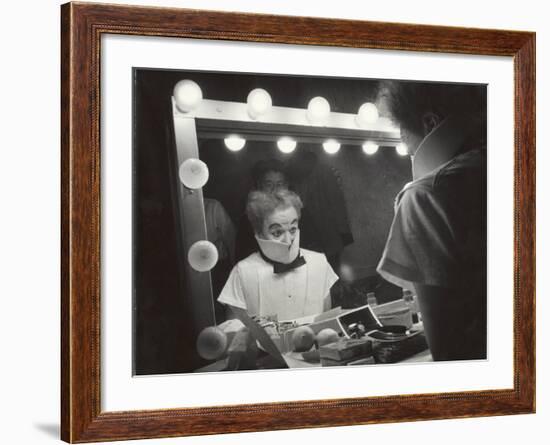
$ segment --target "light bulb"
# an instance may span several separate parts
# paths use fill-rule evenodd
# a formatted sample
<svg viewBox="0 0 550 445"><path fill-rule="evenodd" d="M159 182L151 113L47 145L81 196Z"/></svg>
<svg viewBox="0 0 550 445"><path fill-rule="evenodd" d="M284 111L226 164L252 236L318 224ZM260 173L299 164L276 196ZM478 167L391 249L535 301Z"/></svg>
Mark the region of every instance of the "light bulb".
<svg viewBox="0 0 550 445"><path fill-rule="evenodd" d="M199 272L203 272L210 271L216 264L218 260L218 252L216 246L208 240L201 240L194 243L190 248L188 252L188 261L193 269Z"/></svg>
<svg viewBox="0 0 550 445"><path fill-rule="evenodd" d="M205 185L209 177L209 171L207 165L201 160L194 158L189 158L180 165L179 172L179 177L184 186L190 189L200 189Z"/></svg>
<svg viewBox="0 0 550 445"><path fill-rule="evenodd" d="M256 88L250 92L247 98L247 110L249 115L251 119L258 119L262 115L266 113L271 108L272 104L272 98L266 90L260 88Z"/></svg>
<svg viewBox="0 0 550 445"><path fill-rule="evenodd" d="M376 123L379 117L378 109L373 103L367 102L362 105L359 109L356 118L356 122L358 126L362 128L367 127L372 124Z"/></svg>
<svg viewBox="0 0 550 445"><path fill-rule="evenodd" d="M173 93L177 108L182 112L186 113L196 108L201 102L203 97L201 89L197 83L191 80L188 79L177 82L174 88Z"/></svg>
<svg viewBox="0 0 550 445"><path fill-rule="evenodd" d="M375 143L371 141L367 141L362 145L363 151L364 153L370 155L374 154L378 151L379 147L378 144Z"/></svg>
<svg viewBox="0 0 550 445"><path fill-rule="evenodd" d="M289 137L283 137L277 141L277 145L279 150L283 153L287 154L292 152L296 149L297 142Z"/></svg>
<svg viewBox="0 0 550 445"><path fill-rule="evenodd" d="M245 145L246 141L245 139L235 135L231 135L224 139L224 142L227 148L232 151L237 152L235 151L240 151Z"/></svg>
<svg viewBox="0 0 550 445"><path fill-rule="evenodd" d="M220 328L214 326L210 326L203 329L199 334L197 338L196 345L197 352L203 359L210 360L219 360L225 353L228 346L228 338L226 333Z"/></svg>
<svg viewBox="0 0 550 445"><path fill-rule="evenodd" d="M329 139L323 143L323 147L325 152L329 154L334 154L338 152L340 148L340 143L337 141L333 139Z"/></svg>
<svg viewBox="0 0 550 445"><path fill-rule="evenodd" d="M400 143L395 147L398 154L402 156L406 156L409 154L407 145L404 143Z"/></svg>
<svg viewBox="0 0 550 445"><path fill-rule="evenodd" d="M344 281L352 283L355 280L355 276L353 268L349 265L344 263L345 264L341 264L340 269L340 276Z"/></svg>
<svg viewBox="0 0 550 445"><path fill-rule="evenodd" d="M314 125L324 125L327 121L329 117L330 113L330 106L327 100L320 96L312 98L309 102L306 114L309 122Z"/></svg>

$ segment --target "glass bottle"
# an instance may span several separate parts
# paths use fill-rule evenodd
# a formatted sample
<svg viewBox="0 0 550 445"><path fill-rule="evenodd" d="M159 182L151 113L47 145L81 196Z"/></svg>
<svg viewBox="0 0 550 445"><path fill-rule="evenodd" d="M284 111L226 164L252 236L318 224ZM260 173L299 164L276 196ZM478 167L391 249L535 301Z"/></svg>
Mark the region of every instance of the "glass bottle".
<svg viewBox="0 0 550 445"><path fill-rule="evenodd" d="M403 289L403 299L409 308L411 312L413 324L417 324L420 320L420 316L418 306L415 295L414 296L413 292L407 289Z"/></svg>
<svg viewBox="0 0 550 445"><path fill-rule="evenodd" d="M374 292L368 292L367 295L367 304L372 307L376 306L377 304L377 300Z"/></svg>

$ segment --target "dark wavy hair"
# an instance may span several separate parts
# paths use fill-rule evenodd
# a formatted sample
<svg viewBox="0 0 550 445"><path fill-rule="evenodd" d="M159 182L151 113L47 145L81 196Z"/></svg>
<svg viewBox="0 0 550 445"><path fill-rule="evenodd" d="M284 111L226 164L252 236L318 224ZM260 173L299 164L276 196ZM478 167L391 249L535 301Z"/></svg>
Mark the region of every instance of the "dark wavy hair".
<svg viewBox="0 0 550 445"><path fill-rule="evenodd" d="M486 121L487 95L486 85L466 84L457 84L433 82L421 82L386 80L381 82L379 86L378 101L383 103L395 123L409 130L420 132L422 125L422 117L424 113L429 112L435 113L442 119L452 115L467 113L480 115L482 121Z"/></svg>
<svg viewBox="0 0 550 445"><path fill-rule="evenodd" d="M282 190L271 193L257 190L250 192L247 199L246 212L249 220L256 234L261 234L265 218L276 210L292 207L296 210L299 218L300 218L303 205L301 199L295 192L288 190Z"/></svg>

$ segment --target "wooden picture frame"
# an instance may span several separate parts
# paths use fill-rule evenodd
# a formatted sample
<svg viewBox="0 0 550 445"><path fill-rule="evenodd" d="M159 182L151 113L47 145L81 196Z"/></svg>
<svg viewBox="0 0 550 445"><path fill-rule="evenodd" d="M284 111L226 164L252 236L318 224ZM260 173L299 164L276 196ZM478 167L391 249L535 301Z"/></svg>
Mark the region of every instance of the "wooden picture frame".
<svg viewBox="0 0 550 445"><path fill-rule="evenodd" d="M68 3L61 7L62 116L61 140L62 152L61 165L62 233L61 256L61 369L61 438L70 443L300 428L528 413L535 412L535 33L296 17L82 3ZM102 412L100 401L100 304L100 161L100 78L101 38L103 34L141 35L291 44L505 56L514 57L514 117L515 162L514 183L514 388L478 391L357 398L142 411Z"/></svg>

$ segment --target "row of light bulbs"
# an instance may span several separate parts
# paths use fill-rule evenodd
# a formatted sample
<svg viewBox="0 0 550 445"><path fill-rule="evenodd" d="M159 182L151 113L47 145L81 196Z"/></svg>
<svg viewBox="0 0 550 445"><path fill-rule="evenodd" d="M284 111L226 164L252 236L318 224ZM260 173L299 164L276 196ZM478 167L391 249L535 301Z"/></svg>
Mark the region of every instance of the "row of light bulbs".
<svg viewBox="0 0 550 445"><path fill-rule="evenodd" d="M206 272L211 270L217 263L219 258L219 254L215 245L211 242L207 240L198 240L190 246L187 257L189 264L196 272ZM207 164L197 158L189 158L181 163L178 173L179 179L186 189L191 190L198 190L205 186L209 178L209 170Z"/></svg>
<svg viewBox="0 0 550 445"><path fill-rule="evenodd" d="M224 139L225 146L231 151L237 152L243 149L246 143L245 139L236 135L230 135ZM297 143L294 139L284 136L277 141L277 147L282 153L289 154L293 152L296 149ZM336 154L339 150L341 145L336 139L329 139L322 143L324 151L329 154ZM372 155L378 151L379 145L372 141L367 141L361 145L365 154ZM406 156L408 153L408 148L404 143L400 143L395 148L397 153L402 156Z"/></svg>
<svg viewBox="0 0 550 445"><path fill-rule="evenodd" d="M203 96L200 86L196 82L186 79L178 82L174 87L173 94L177 108L184 113L192 111L201 103ZM272 99L269 93L265 89L257 88L249 92L247 99L247 113L251 119L256 120L269 111L272 106ZM323 97L318 96L311 99L308 104L306 112L306 116L309 123L313 125L320 126L325 125L329 119L331 111L329 102ZM355 119L357 125L361 128L365 128L373 124L378 120L379 116L378 110L375 104L366 101L359 109Z"/></svg>

